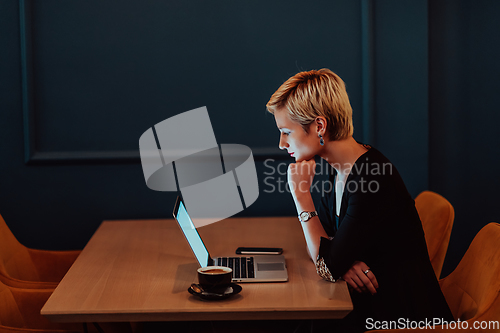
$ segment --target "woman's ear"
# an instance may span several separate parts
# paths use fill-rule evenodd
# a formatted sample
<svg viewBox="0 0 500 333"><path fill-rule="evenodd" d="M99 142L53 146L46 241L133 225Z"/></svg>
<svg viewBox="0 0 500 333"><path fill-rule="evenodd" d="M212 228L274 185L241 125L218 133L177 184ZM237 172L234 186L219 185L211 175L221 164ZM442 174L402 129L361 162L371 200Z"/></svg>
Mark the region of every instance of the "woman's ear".
<svg viewBox="0 0 500 333"><path fill-rule="evenodd" d="M323 136L325 135L327 126L327 122L326 118L322 116L319 116L315 118L316 128L317 134L321 134Z"/></svg>

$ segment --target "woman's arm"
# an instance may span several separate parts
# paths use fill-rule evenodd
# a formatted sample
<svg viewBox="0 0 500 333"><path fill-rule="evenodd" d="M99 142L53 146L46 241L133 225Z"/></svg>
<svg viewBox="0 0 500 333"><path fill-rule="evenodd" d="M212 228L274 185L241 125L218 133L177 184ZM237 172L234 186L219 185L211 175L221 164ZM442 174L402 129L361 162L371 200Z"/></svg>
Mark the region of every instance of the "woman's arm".
<svg viewBox="0 0 500 333"><path fill-rule="evenodd" d="M314 160L309 160L290 164L288 170L288 181L293 199L295 203L298 216L302 211L310 212L316 211L310 191L311 184L314 177L316 164ZM364 262L359 261L355 261L352 265L342 277L351 287L359 292L368 292L375 294L378 287L378 283L374 274ZM319 253L321 238L329 239L317 215L306 222L301 222L302 227L306 241L308 254L316 265ZM366 274L364 272L368 270Z"/></svg>
<svg viewBox="0 0 500 333"><path fill-rule="evenodd" d="M310 160L290 164L288 170L288 181L293 199L295 203L297 211L297 215L304 211L308 212L312 212L316 210L311 196L310 189L315 173L316 164L314 160ZM328 238L328 236L323 227L318 217L316 216L305 222L301 222L308 250L308 251L315 264L319 253L319 249L321 237Z"/></svg>

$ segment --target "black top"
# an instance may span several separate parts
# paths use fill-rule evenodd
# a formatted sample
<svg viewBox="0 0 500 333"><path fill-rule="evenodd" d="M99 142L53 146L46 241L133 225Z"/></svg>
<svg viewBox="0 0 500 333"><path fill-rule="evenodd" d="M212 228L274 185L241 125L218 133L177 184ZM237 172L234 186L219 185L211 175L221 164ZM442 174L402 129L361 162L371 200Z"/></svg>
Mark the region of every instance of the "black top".
<svg viewBox="0 0 500 333"><path fill-rule="evenodd" d="M335 185L331 187L331 191L324 193L318 212L323 227L332 240L322 238L319 253L335 279L345 274L355 261L364 261L375 275L379 284L376 295L351 291L354 310L346 319L361 328L365 328L367 318L380 321L407 320L417 321L436 318L452 321L453 317L439 286L428 255L423 229L414 202L397 170L384 155L372 147L356 161L346 181L337 228L336 215ZM335 173L329 178L334 183Z"/></svg>

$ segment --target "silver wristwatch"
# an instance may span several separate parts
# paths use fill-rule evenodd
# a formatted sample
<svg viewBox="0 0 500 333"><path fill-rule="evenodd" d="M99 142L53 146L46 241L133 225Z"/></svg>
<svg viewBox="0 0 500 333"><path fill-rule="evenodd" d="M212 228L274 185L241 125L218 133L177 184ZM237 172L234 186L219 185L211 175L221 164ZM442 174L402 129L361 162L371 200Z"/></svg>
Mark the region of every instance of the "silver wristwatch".
<svg viewBox="0 0 500 333"><path fill-rule="evenodd" d="M306 222L310 220L313 217L318 215L316 211L312 212L308 212L304 211L300 213L298 217L300 222Z"/></svg>

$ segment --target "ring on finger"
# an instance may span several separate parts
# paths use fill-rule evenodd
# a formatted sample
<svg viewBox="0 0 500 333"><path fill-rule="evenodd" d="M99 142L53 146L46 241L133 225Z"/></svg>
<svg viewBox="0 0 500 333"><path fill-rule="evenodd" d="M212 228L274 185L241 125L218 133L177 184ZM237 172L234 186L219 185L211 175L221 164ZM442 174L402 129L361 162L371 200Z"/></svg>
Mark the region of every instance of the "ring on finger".
<svg viewBox="0 0 500 333"><path fill-rule="evenodd" d="M370 269L368 269L362 272L366 275L368 274L369 271L370 273Z"/></svg>

